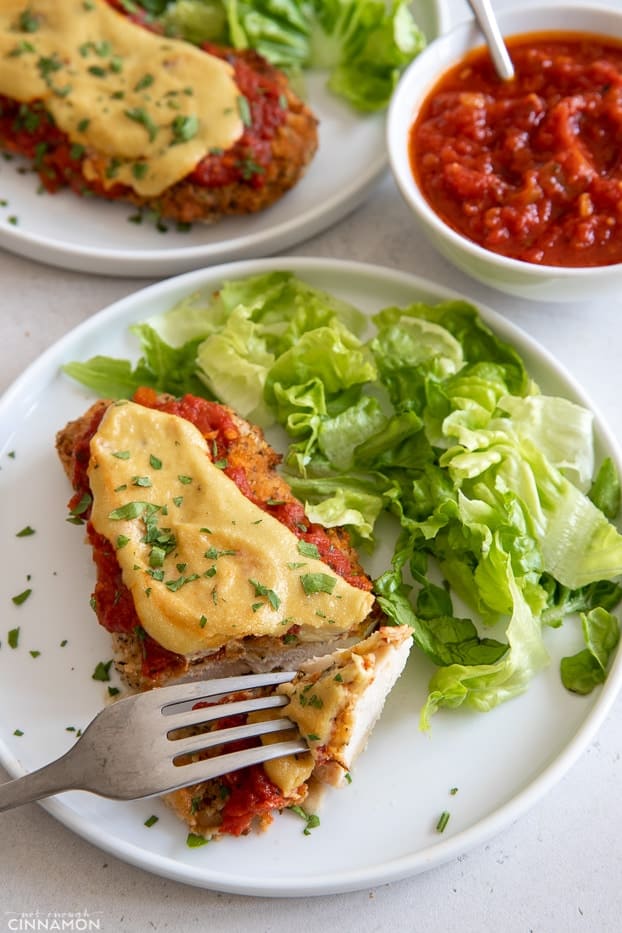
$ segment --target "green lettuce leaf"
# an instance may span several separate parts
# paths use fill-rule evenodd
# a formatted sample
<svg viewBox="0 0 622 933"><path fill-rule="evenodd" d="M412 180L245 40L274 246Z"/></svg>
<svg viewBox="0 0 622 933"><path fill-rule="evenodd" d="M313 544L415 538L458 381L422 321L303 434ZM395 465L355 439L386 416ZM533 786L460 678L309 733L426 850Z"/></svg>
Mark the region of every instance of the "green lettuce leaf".
<svg viewBox="0 0 622 933"><path fill-rule="evenodd" d="M620 636L620 628L618 620L614 615L602 608L596 608L587 613L581 613L581 622L586 648L572 656L561 658L560 669L562 681L568 690L584 695L589 693L598 685L604 682L611 657L619 642Z"/></svg>
<svg viewBox="0 0 622 933"><path fill-rule="evenodd" d="M619 515L621 499L620 479L612 459L608 457L604 459L592 484L588 494L590 498L594 503L609 519L613 520Z"/></svg>
<svg viewBox="0 0 622 933"><path fill-rule="evenodd" d="M441 706L455 708L464 704L480 711L488 711L499 704L524 692L533 676L549 664L549 656L543 644L539 619L533 615L513 577L508 561L506 565L507 577L507 586L513 600L513 611L506 632L508 649L499 659L490 663L472 664L453 664L439 668L430 681L428 698L421 714L421 725L424 730L429 728L431 715Z"/></svg>
<svg viewBox="0 0 622 933"><path fill-rule="evenodd" d="M253 48L273 64L294 74L304 69L322 69L328 72L328 87L358 110L368 112L385 109L403 69L425 46L425 38L413 19L407 0L394 0L388 5L382 0L244 0L156 0L156 4L150 11L168 34L176 35L196 44L211 42L230 45L238 49ZM142 0L141 6L148 8L149 0Z"/></svg>
<svg viewBox="0 0 622 933"><path fill-rule="evenodd" d="M66 363L62 368L67 375L86 386L102 397L113 398L130 398L136 390L142 386L150 387L158 391L179 395L187 393L212 396L198 377L196 371L196 354L201 338L191 340L178 347L173 347L166 343L149 324L140 324L131 329L140 338L143 354L134 366L129 361L98 355L85 362L75 361Z"/></svg>
<svg viewBox="0 0 622 933"><path fill-rule="evenodd" d="M413 19L406 1L394 0L389 6L382 0L315 0L312 24L309 64L313 67L329 69L328 87L360 111L376 111L386 107L403 69L425 46L425 38Z"/></svg>

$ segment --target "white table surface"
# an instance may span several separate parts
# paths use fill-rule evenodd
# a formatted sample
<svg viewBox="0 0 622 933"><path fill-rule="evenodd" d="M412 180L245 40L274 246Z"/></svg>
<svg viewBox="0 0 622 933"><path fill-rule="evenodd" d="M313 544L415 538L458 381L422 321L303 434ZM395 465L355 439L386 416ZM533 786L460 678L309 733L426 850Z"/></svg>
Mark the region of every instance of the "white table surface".
<svg viewBox="0 0 622 933"><path fill-rule="evenodd" d="M103 931L189 931L275 933L303 924L308 931L341 930L368 933L391 930L454 933L605 933L622 930L622 696L592 743L558 785L517 822L489 842L436 869L401 882L341 895L286 899L250 898L198 889L151 875L124 863L71 833L35 804L0 815L0 930L17 929L15 915L67 916L78 911L98 916ZM536 338L574 373L617 437L622 440L622 366L622 300L601 300L565 305L525 303L479 285L451 267L422 239L388 174L362 206L328 231L290 250L291 255L337 257L382 264L422 275L491 306ZM0 393L52 342L91 314L148 283L144 280L103 277L64 271L0 251Z"/></svg>

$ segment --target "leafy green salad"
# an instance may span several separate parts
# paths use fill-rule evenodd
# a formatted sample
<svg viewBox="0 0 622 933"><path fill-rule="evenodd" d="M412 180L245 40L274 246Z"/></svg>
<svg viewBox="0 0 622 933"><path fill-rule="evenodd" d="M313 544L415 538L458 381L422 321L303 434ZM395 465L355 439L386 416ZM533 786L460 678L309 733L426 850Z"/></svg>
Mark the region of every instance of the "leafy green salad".
<svg viewBox="0 0 622 933"><path fill-rule="evenodd" d="M199 44L206 42L229 45L237 49L254 49L274 65L294 74L310 68L327 70L329 88L358 110L369 112L385 108L403 69L425 46L425 38L409 11L409 0L312 0L169 0L121 0L121 5L130 13L140 12L169 34Z"/></svg>
<svg viewBox="0 0 622 933"><path fill-rule="evenodd" d="M462 300L384 308L370 318L356 308L286 272L271 272L224 283L216 294L190 296L163 315L132 327L143 351L137 363L103 356L65 365L65 372L104 397L124 398L143 385L178 395L189 392L217 399L263 427L278 423L289 436L283 468L295 494L306 503L308 517L327 526L348 525L358 546L374 548L378 518L386 512L396 518L399 530L390 566L373 582L377 599L391 622L412 626L415 644L435 665L421 719L424 728L437 708L465 706L484 711L524 691L532 678L550 662L542 631L565 624L581 626L585 647L561 661L561 681L569 690L585 695L604 680L619 638L619 623L613 611L622 596L622 537L613 523L621 504L617 471L608 457L596 469L591 412L566 399L542 394L515 349L497 338L472 305Z"/></svg>

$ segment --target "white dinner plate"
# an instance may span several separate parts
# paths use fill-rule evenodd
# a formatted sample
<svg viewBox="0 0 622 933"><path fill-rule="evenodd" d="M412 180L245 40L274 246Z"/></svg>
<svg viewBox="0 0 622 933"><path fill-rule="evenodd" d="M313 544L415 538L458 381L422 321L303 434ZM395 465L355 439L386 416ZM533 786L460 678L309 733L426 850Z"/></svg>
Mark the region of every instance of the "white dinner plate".
<svg viewBox="0 0 622 933"><path fill-rule="evenodd" d="M416 650L390 698L366 751L353 770L353 783L341 790L328 790L321 805L320 826L304 836L304 823L291 812L280 814L267 833L223 839L200 848L187 848L185 826L157 799L119 804L77 790L48 800L42 805L67 826L96 845L149 871L206 888L255 895L289 896L343 892L399 879L422 871L458 855L506 827L554 785L591 740L612 705L622 680L622 659L620 651L605 685L586 698L568 693L559 682L558 659L579 649L578 625L544 632L552 659L549 669L535 678L525 694L487 713L441 710L433 719L430 734L419 732L418 719L432 667ZM70 488L54 450L55 432L86 409L93 399L89 392L60 373L61 364L99 353L136 358L138 347L128 328L202 288L209 294L225 280L272 269L287 269L370 312L388 305L406 305L416 300L436 302L456 295L431 283L397 271L354 263L321 259L281 258L235 263L166 280L122 300L84 322L48 350L10 388L0 402L0 552L3 556L0 595L3 629L0 634L0 760L13 776L31 771L65 752L76 738L73 729L83 728L107 700L106 685L91 678L96 665L111 658L109 636L97 623L88 602L95 576L83 529L66 521ZM580 388L553 358L524 333L484 307L480 313L499 336L516 346L542 390L590 405ZM599 415L595 418L597 456L610 455L621 469L619 453ZM377 575L390 556L388 547L376 554L367 569ZM436 831L437 820L445 809L452 815L443 834ZM8 646L7 631L20 627L18 648ZM33 593L19 606L11 598L29 588ZM32 536L15 537L28 524L36 531ZM150 829L143 824L152 813L160 818Z"/></svg>
<svg viewBox="0 0 622 933"><path fill-rule="evenodd" d="M157 277L180 273L212 263L269 255L291 246L329 227L361 203L386 169L385 114L361 115L326 89L326 74L317 72L305 75L307 100L319 119L319 149L301 182L274 205L263 212L245 217L231 217L211 225L194 224L189 232L179 232L174 223L165 224L165 232L146 220L139 224L129 221L138 214L132 206L79 197L67 190L52 195L38 193L39 179L21 159L0 160L0 247L55 266L86 272L123 276ZM411 5L416 20L429 40L440 34L450 22L442 0L416 0Z"/></svg>

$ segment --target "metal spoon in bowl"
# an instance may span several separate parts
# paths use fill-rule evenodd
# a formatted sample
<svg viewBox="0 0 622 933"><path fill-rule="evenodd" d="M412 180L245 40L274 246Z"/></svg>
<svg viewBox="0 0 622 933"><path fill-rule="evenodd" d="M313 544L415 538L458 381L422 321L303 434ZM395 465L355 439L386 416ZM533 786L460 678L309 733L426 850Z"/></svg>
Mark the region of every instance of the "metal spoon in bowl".
<svg viewBox="0 0 622 933"><path fill-rule="evenodd" d="M502 80L509 81L514 77L514 68L493 11L490 0L467 0L485 37L495 69Z"/></svg>

